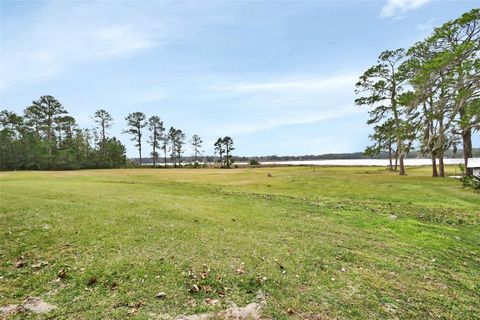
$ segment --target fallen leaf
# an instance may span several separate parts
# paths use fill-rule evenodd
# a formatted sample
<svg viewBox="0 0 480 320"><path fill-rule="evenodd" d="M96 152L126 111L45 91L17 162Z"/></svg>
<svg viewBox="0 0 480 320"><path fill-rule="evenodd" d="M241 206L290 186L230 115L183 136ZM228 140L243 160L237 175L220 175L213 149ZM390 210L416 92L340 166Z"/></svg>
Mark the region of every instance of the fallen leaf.
<svg viewBox="0 0 480 320"><path fill-rule="evenodd" d="M41 261L37 263L32 265L32 268L37 269L41 269L43 267L48 265L49 263L47 262Z"/></svg>
<svg viewBox="0 0 480 320"><path fill-rule="evenodd" d="M212 286L206 285L204 286L202 286L202 288L205 293L209 293L213 291L211 287Z"/></svg>
<svg viewBox="0 0 480 320"><path fill-rule="evenodd" d="M138 314L138 308L132 308L128 311L128 315L130 316L134 316Z"/></svg>
<svg viewBox="0 0 480 320"><path fill-rule="evenodd" d="M211 304L211 305L219 303L219 300L217 299L207 298L205 301L206 304Z"/></svg>
<svg viewBox="0 0 480 320"><path fill-rule="evenodd" d="M259 285L260 284L264 283L267 279L267 277L263 276L259 276L261 275L257 276L256 281Z"/></svg>
<svg viewBox="0 0 480 320"><path fill-rule="evenodd" d="M144 304L144 302L142 301L138 301L140 302L137 302L133 304L128 305L129 307L136 308L141 308Z"/></svg>
<svg viewBox="0 0 480 320"><path fill-rule="evenodd" d="M195 284L191 287L190 291L191 293L195 293L200 291L200 289L198 285L196 284Z"/></svg>
<svg viewBox="0 0 480 320"><path fill-rule="evenodd" d="M17 258L17 261L14 266L16 269L23 268L26 264L24 260L24 258L25 257L21 256Z"/></svg>
<svg viewBox="0 0 480 320"><path fill-rule="evenodd" d="M64 269L60 269L57 275L59 277L57 278L64 279L66 277L66 273Z"/></svg>
<svg viewBox="0 0 480 320"><path fill-rule="evenodd" d="M197 277L194 272L193 269L189 269L188 274L191 279L196 279Z"/></svg>
<svg viewBox="0 0 480 320"><path fill-rule="evenodd" d="M88 285L92 286L96 284L97 282L97 278L94 276L92 276L87 283Z"/></svg>
<svg viewBox="0 0 480 320"><path fill-rule="evenodd" d="M239 268L236 269L236 273L239 274L244 274L245 272L244 267L244 263L242 263Z"/></svg>

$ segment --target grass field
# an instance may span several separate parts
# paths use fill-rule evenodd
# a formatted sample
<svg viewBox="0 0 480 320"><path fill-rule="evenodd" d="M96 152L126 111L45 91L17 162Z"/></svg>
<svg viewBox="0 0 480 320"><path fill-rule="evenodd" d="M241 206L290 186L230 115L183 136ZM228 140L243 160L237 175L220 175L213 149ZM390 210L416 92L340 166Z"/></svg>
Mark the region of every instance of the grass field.
<svg viewBox="0 0 480 320"><path fill-rule="evenodd" d="M391 319L480 319L480 194L463 188L455 179L429 178L429 168L409 168L407 177L400 177L381 168L339 168L286 167L224 170L210 169L140 169L51 172L16 172L0 173L0 306L22 303L27 297L38 297L56 306L52 312L29 317L64 319L157 319L222 310L232 303L242 306L255 301L259 290L265 294L265 304L261 312L264 319ZM16 266L21 255L25 266ZM165 298L156 298L158 292L165 292ZM20 313L11 318L26 317Z"/></svg>

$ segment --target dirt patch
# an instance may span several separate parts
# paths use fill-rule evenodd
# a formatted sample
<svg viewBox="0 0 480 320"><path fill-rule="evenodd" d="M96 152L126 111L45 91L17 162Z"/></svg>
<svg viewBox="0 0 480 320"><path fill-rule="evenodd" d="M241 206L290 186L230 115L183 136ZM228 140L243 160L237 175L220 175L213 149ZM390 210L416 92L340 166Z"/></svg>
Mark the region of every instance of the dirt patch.
<svg viewBox="0 0 480 320"><path fill-rule="evenodd" d="M34 298L27 298L23 305L24 308L35 313L45 313L50 311L56 308L55 306L45 302L42 299L33 297Z"/></svg>
<svg viewBox="0 0 480 320"><path fill-rule="evenodd" d="M11 315L25 311L21 305L15 305L11 304L9 305L8 305L0 307L0 317L5 317L9 315Z"/></svg>
<svg viewBox="0 0 480 320"><path fill-rule="evenodd" d="M176 317L175 320L197 320L220 319L242 320L247 319L260 319L261 310L263 306L262 302L258 303L251 303L243 307L238 307L237 305L233 304L228 308L224 311L216 313L208 313Z"/></svg>
<svg viewBox="0 0 480 320"><path fill-rule="evenodd" d="M258 302L253 302L243 307L239 307L235 304L231 304L226 310L215 313L210 313L198 314L186 316L182 315L174 318L176 320L197 320L220 319L241 320L252 319L250 320L260 319L261 315L261 310L265 304L265 295L260 291L257 295Z"/></svg>
<svg viewBox="0 0 480 320"><path fill-rule="evenodd" d="M5 317L11 315L28 311L35 313L46 313L56 308L57 307L46 302L39 298L33 297L29 297L20 305L14 305L12 304L0 307L0 316Z"/></svg>

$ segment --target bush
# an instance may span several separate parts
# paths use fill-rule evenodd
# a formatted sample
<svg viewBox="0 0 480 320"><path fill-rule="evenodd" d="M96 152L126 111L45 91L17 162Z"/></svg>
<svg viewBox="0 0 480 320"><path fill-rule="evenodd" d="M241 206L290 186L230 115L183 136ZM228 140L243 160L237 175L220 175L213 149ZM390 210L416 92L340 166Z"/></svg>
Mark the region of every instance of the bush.
<svg viewBox="0 0 480 320"><path fill-rule="evenodd" d="M469 187L474 189L475 190L480 190L480 178L475 176L465 176L460 179L462 183L465 187Z"/></svg>
<svg viewBox="0 0 480 320"><path fill-rule="evenodd" d="M258 160L256 159L250 159L249 161L249 165L254 166L258 165L260 164Z"/></svg>

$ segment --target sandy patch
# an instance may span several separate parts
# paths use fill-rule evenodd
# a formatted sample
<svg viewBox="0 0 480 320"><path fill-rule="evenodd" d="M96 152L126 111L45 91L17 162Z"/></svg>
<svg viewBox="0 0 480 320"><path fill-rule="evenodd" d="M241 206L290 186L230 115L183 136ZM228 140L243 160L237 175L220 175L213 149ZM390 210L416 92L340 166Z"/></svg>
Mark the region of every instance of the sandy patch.
<svg viewBox="0 0 480 320"><path fill-rule="evenodd" d="M22 313L28 311L35 313L46 313L56 308L55 306L48 303L39 298L33 297L29 297L20 305L13 305L13 304L0 307L0 316L4 317L18 313Z"/></svg>
<svg viewBox="0 0 480 320"><path fill-rule="evenodd" d="M178 320L197 320L220 319L241 320L252 319L250 320L260 319L262 309L265 304L265 298L264 293L260 292L256 295L259 302L253 302L243 307L239 307L235 304L230 305L226 310L215 313L209 313L190 315L186 316L184 315L178 316L173 319Z"/></svg>

